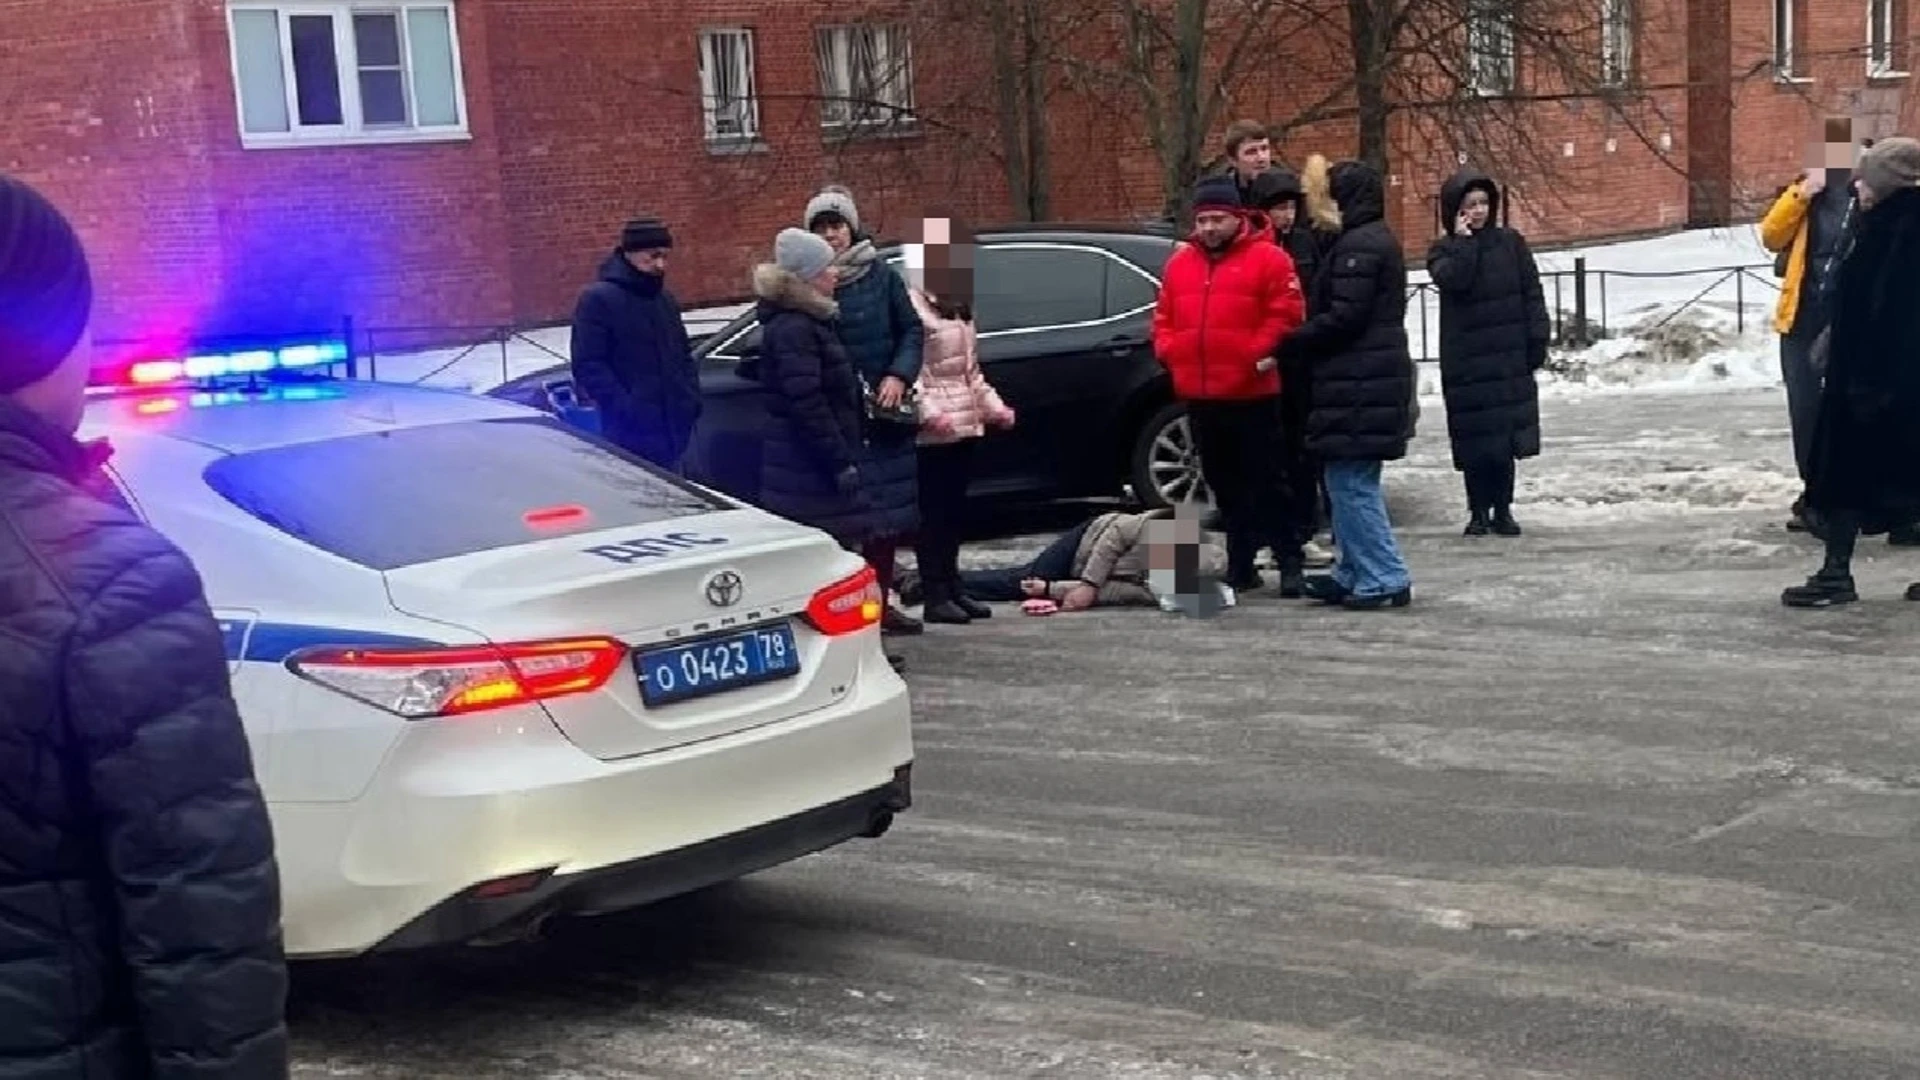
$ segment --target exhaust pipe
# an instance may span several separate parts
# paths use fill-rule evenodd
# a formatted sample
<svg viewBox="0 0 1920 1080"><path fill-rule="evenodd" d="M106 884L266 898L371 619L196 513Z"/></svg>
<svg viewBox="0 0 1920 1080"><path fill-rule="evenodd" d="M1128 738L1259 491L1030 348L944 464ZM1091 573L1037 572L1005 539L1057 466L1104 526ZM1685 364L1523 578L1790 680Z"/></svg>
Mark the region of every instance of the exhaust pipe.
<svg viewBox="0 0 1920 1080"><path fill-rule="evenodd" d="M862 838L879 838L888 832L894 820L894 813L889 810L879 810L872 815L865 830L859 834Z"/></svg>

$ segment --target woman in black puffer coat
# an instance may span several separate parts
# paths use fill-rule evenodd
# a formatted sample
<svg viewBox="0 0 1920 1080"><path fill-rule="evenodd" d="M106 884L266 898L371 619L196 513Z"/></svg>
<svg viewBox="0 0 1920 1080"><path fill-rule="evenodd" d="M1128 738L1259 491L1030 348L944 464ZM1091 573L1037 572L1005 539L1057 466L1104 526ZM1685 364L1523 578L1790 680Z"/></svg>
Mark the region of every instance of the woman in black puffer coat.
<svg viewBox="0 0 1920 1080"><path fill-rule="evenodd" d="M1328 172L1328 188L1341 218L1340 234L1326 247L1310 288L1308 322L1281 342L1281 360L1308 363L1312 390L1307 421L1307 449L1323 462L1339 556L1332 575L1307 581L1310 596L1359 610L1407 606L1412 596L1410 575L1395 541L1381 486L1382 463L1404 457L1415 426L1416 380L1405 328L1406 269L1399 241L1385 221L1385 185L1378 171L1363 163L1347 160Z"/></svg>
<svg viewBox="0 0 1920 1080"><path fill-rule="evenodd" d="M904 278L880 259L872 241L860 234L858 212L850 192L838 186L826 188L807 204L804 227L827 240L836 252L838 324L840 339L867 393L888 401L896 400L919 379L925 330L910 298ZM895 576L895 554L902 541L918 532L918 420L903 423L873 418L865 422L865 442L860 469L871 529L862 553L878 574L883 591L891 592ZM888 634L918 634L922 624L888 604L882 628Z"/></svg>
<svg viewBox="0 0 1920 1080"><path fill-rule="evenodd" d="M1551 328L1538 269L1523 235L1497 224L1500 202L1498 187L1486 174L1466 168L1442 185L1441 213L1451 232L1431 245L1426 262L1440 296L1440 363L1454 467L1463 472L1470 513L1466 536L1519 536L1522 530L1511 515L1516 460L1537 455L1541 449L1541 425L1535 374L1545 363Z"/></svg>

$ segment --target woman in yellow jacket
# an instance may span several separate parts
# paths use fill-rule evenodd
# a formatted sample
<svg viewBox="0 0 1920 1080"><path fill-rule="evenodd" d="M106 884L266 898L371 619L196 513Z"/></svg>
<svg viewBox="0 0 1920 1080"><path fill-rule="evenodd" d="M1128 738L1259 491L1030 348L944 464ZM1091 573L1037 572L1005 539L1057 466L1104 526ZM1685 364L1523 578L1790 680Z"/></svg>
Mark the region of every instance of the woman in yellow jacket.
<svg viewBox="0 0 1920 1080"><path fill-rule="evenodd" d="M1760 239L1768 251L1787 257L1774 324L1780 340L1782 375L1785 385L1796 464L1804 486L1807 479L1814 425L1818 410L1821 380L1811 355L1814 342L1830 319L1829 289L1833 270L1841 256L1852 210L1850 169L1829 167L1811 169L1781 193L1760 223ZM1808 529L1803 496L1794 503L1789 528L1802 532Z"/></svg>

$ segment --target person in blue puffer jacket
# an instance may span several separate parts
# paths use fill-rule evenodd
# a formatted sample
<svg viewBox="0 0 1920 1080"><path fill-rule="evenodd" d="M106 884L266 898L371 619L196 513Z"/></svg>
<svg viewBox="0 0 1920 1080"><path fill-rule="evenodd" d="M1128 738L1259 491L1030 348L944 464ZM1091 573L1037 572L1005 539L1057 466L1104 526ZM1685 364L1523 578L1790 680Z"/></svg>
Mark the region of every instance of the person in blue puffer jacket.
<svg viewBox="0 0 1920 1080"><path fill-rule="evenodd" d="M861 232L858 210L851 193L845 187L828 186L808 202L803 227L826 240L836 253L838 324L840 339L869 396L885 408L897 405L921 373L924 330L902 276L882 262L872 240ZM865 502L870 511L869 534L861 552L875 570L884 591L894 589L896 550L918 530L917 421L900 422L868 415L859 471ZM920 634L924 626L889 604L882 620L884 634Z"/></svg>

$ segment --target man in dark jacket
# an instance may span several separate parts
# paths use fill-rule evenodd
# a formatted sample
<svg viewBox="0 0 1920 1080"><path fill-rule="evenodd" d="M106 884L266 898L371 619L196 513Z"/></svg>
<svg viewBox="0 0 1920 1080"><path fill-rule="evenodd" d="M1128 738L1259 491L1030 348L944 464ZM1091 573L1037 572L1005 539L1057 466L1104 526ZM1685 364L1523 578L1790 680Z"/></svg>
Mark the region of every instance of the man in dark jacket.
<svg viewBox="0 0 1920 1080"><path fill-rule="evenodd" d="M289 1075L278 882L271 829L230 687L223 640L189 560L127 508L101 470L107 449L76 441L87 377L91 279L84 253L67 220L31 188L0 175L0 594L0 876L0 1080L273 1080Z"/></svg>
<svg viewBox="0 0 1920 1080"><path fill-rule="evenodd" d="M1416 384L1404 322L1406 271L1399 241L1385 222L1385 185L1377 169L1349 160L1332 167L1328 179L1330 194L1342 218L1342 231L1323 256L1317 282L1309 290L1309 316L1305 324L1282 343L1283 360L1296 354L1312 366L1312 404L1307 426L1307 447L1323 461L1339 556L1332 576L1308 579L1307 593L1323 601L1362 610L1406 606L1412 597L1410 576L1395 541L1381 486L1382 462L1403 458L1413 434Z"/></svg>
<svg viewBox="0 0 1920 1080"><path fill-rule="evenodd" d="M1278 398L1283 386L1274 355L1281 340L1302 322L1306 303L1290 259L1263 227L1250 222L1231 179L1218 176L1202 178L1193 191L1195 229L1189 241L1177 247L1165 268L1152 326L1154 351L1171 376L1175 396L1186 403L1204 475L1216 501L1227 536L1228 583L1243 592L1261 586L1253 563L1259 546L1271 546L1281 574L1281 596L1299 597L1303 588L1299 529L1290 519L1281 479Z"/></svg>
<svg viewBox="0 0 1920 1080"><path fill-rule="evenodd" d="M605 439L665 469L678 469L702 409L697 372L681 309L663 282L673 241L667 227L657 219L643 216L624 227L618 246L602 263L597 280L581 294L572 323L571 367L576 386L597 406Z"/></svg>
<svg viewBox="0 0 1920 1080"><path fill-rule="evenodd" d="M1453 463L1463 473L1470 513L1465 535L1519 536L1522 530L1512 515L1516 460L1541 453L1541 424L1535 373L1546 363L1551 328L1538 269L1523 235L1498 223L1500 193L1492 179L1477 170L1463 169L1442 185L1441 213L1451 232L1430 245L1427 269L1440 294L1440 364Z"/></svg>

